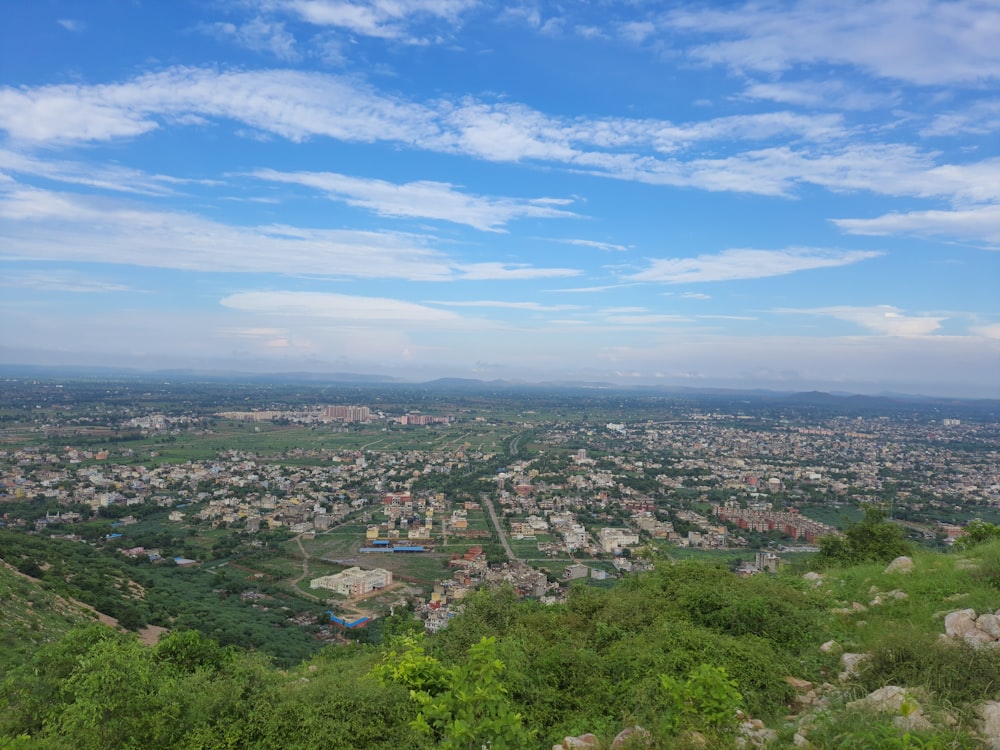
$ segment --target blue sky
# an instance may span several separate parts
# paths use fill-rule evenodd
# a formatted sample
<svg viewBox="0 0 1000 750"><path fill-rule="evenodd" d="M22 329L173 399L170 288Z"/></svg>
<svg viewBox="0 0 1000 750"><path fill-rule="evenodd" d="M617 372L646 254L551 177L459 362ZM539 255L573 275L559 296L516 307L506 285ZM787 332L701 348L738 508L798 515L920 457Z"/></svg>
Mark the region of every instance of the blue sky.
<svg viewBox="0 0 1000 750"><path fill-rule="evenodd" d="M467 0L12 0L0 10L0 362L253 371L365 372L422 380L441 376L937 394L1000 397L1000 8L990 1L874 0L730 3L579 2L523 4Z"/></svg>

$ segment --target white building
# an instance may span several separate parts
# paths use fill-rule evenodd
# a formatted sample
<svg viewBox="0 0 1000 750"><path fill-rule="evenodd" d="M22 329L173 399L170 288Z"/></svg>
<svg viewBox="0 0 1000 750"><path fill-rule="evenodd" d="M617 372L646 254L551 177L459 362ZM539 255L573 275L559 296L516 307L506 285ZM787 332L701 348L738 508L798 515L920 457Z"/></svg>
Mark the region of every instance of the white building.
<svg viewBox="0 0 1000 750"><path fill-rule="evenodd" d="M379 568L367 570L357 567L352 567L337 574L310 580L310 588L315 589L319 588L331 590L345 596L360 596L389 586L392 582L392 575L391 571Z"/></svg>

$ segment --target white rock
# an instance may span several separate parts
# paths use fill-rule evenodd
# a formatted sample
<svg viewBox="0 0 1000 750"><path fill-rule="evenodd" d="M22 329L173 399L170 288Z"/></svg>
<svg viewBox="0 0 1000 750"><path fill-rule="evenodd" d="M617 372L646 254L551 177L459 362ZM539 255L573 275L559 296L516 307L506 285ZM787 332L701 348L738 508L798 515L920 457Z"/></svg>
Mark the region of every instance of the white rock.
<svg viewBox="0 0 1000 750"><path fill-rule="evenodd" d="M975 621L976 615L975 610L971 609L964 609L951 612L946 615L944 621L946 635L954 637L962 637L966 633L976 629Z"/></svg>
<svg viewBox="0 0 1000 750"><path fill-rule="evenodd" d="M981 732L986 740L988 746L994 750L1000 750L1000 702L993 701L989 701L979 706L979 713L982 720L981 727Z"/></svg>
<svg viewBox="0 0 1000 750"><path fill-rule="evenodd" d="M903 688L896 686L886 686L870 693L867 697L847 703L848 708L866 708L880 712L899 713L906 698L906 692Z"/></svg>
<svg viewBox="0 0 1000 750"><path fill-rule="evenodd" d="M839 645L836 641L832 640L826 642L819 647L819 650L823 653L832 653L840 649Z"/></svg>
<svg viewBox="0 0 1000 750"><path fill-rule="evenodd" d="M812 582L816 586L822 585L823 580L823 576L817 572L811 571L803 575L804 580Z"/></svg>
<svg viewBox="0 0 1000 750"><path fill-rule="evenodd" d="M986 633L996 639L1000 638L1000 618L995 614L986 613L979 616L976 620L976 628Z"/></svg>
<svg viewBox="0 0 1000 750"><path fill-rule="evenodd" d="M802 735L796 732L793 737L793 743L795 747L802 748L808 748L812 746L807 739Z"/></svg>
<svg viewBox="0 0 1000 750"><path fill-rule="evenodd" d="M994 638L988 634L978 629L974 629L967 632L962 636L964 640L975 648L979 648L987 646L991 646L996 642Z"/></svg>
<svg viewBox="0 0 1000 750"><path fill-rule="evenodd" d="M841 663L844 669L838 677L842 681L846 680L857 672L861 662L868 658L868 654L848 653L841 654Z"/></svg>
<svg viewBox="0 0 1000 750"><path fill-rule="evenodd" d="M921 731L930 731L934 729L933 724L922 714L920 710L916 710L904 716L898 716L893 719L893 724L899 729L906 732Z"/></svg>
<svg viewBox="0 0 1000 750"><path fill-rule="evenodd" d="M901 556L896 558L888 565L884 571L885 574L892 573L910 573L914 568L914 564L911 558L906 556Z"/></svg>

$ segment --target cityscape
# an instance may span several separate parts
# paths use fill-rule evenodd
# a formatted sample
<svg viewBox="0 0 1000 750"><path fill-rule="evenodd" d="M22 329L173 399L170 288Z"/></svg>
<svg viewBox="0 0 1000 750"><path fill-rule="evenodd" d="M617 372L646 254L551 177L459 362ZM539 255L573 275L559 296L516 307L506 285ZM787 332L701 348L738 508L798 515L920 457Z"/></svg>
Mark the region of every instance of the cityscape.
<svg viewBox="0 0 1000 750"><path fill-rule="evenodd" d="M266 407L217 411L199 395L196 410L177 403L198 390L197 384L159 385L144 397L165 410L108 407L92 382L84 399L74 393L74 384L7 378L6 387L22 406L6 418L2 481L3 526L11 531L96 545L105 554L162 564L238 571L240 594L252 593L255 574L285 587L301 606L320 600L335 615L366 623L409 606L433 633L462 611L462 599L481 586L511 585L518 594L556 603L576 578L608 582L647 568L658 555L722 555L743 575L770 570L818 549L818 543L876 506L919 544L945 550L973 519L1000 521L1000 430L993 401L982 405L886 401L859 408L850 400L802 394L768 398L645 396L618 391L600 395L575 392L526 397L440 392L434 410L406 408L407 393L372 386L369 404L314 404L323 391L314 387L276 389ZM241 559L257 554L262 531L279 540L284 577ZM595 415L566 419L585 398ZM163 526L171 528L168 545L148 543ZM137 392L147 386L139 381L124 388ZM323 637L344 638L336 627ZM61 401L74 405L61 417Z"/></svg>

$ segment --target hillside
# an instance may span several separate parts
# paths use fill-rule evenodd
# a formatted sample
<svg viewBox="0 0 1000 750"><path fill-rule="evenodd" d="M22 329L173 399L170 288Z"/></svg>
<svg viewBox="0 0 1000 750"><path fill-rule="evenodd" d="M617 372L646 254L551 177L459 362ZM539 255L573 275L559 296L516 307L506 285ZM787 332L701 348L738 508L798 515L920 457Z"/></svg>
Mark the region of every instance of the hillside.
<svg viewBox="0 0 1000 750"><path fill-rule="evenodd" d="M37 581L18 572L0 559L0 609L4 623L0 629L0 673L5 673L18 664L22 663L41 647L58 641L74 628L97 621L97 615L84 605L66 600L45 590Z"/></svg>
<svg viewBox="0 0 1000 750"><path fill-rule="evenodd" d="M614 747L727 748L759 743L775 748L989 748L980 711L1000 695L1000 649L982 645L1000 607L1000 543L992 541L965 552L913 554L913 570L892 570L882 561L810 571L806 567L743 579L714 564L661 561L651 573L629 578L613 589L575 587L565 605L518 602L508 589L472 596L463 614L435 636L422 637L405 614L382 622L383 644L331 647L292 670L276 670L262 655L219 646L191 631L175 631L153 647L99 625L78 629L56 642L54 626L38 624L47 635L31 636L31 613L59 611L5 571L4 586L20 588L17 620L4 617L4 638L24 662L3 681L0 737L31 736L0 747L327 748L548 748L558 744L607 748L625 727L643 727ZM974 634L945 638L945 631Z"/></svg>

